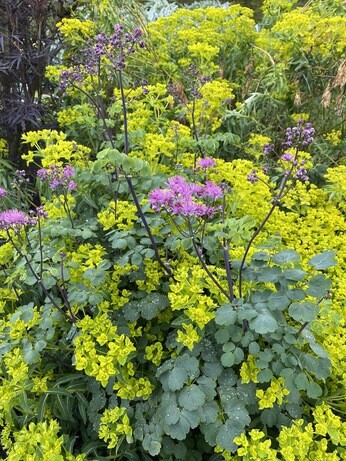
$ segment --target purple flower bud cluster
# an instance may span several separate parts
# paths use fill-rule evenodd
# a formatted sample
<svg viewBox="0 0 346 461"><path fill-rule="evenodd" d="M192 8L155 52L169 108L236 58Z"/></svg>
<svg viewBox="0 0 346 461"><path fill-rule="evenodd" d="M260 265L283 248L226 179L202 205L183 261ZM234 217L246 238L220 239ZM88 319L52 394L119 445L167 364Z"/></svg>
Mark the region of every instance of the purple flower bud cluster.
<svg viewBox="0 0 346 461"><path fill-rule="evenodd" d="M307 170L305 168L301 168L296 171L295 178L298 179L302 181L307 181L309 180L309 176L307 174Z"/></svg>
<svg viewBox="0 0 346 461"><path fill-rule="evenodd" d="M0 197L5 197L7 195L7 191L4 189L0 187Z"/></svg>
<svg viewBox="0 0 346 461"><path fill-rule="evenodd" d="M37 176L40 180L49 182L49 187L54 190L60 187L70 190L75 190L77 186L75 182L71 178L75 176L75 171L73 167L69 165L62 167L55 165L51 165L49 169L42 168L37 171Z"/></svg>
<svg viewBox="0 0 346 461"><path fill-rule="evenodd" d="M126 32L121 24L116 24L112 35L108 36L102 33L89 40L88 45L82 52L80 61L76 61L76 65L73 69L63 71L60 75L59 89L64 92L68 86L74 83L83 81L86 76L91 75L97 75L99 72L101 57L106 56L112 67L112 71L124 70L127 57L135 52L137 47L142 48L146 47L143 38L143 33L139 28L134 29L132 33Z"/></svg>
<svg viewBox="0 0 346 461"><path fill-rule="evenodd" d="M185 217L210 218L221 208L214 203L223 196L223 191L221 187L212 181L208 181L203 185L186 181L183 177L178 175L169 179L166 184L167 189L155 189L150 192L149 197L149 201L153 210L156 211L164 210L174 215L179 215Z"/></svg>
<svg viewBox="0 0 346 461"><path fill-rule="evenodd" d="M253 169L247 176L247 180L253 184L259 181L259 178L258 178L256 170Z"/></svg>
<svg viewBox="0 0 346 461"><path fill-rule="evenodd" d="M274 149L274 144L272 143L266 143L264 146L263 150L263 154L266 156L268 156Z"/></svg>
<svg viewBox="0 0 346 461"><path fill-rule="evenodd" d="M5 230L12 230L17 233L23 226L30 225L34 225L38 222L36 218L27 216L24 212L16 209L8 210L0 213L0 229Z"/></svg>
<svg viewBox="0 0 346 461"><path fill-rule="evenodd" d="M294 160L294 155L290 153L286 152L288 153L286 153L281 156L281 160L285 161L286 162L293 162Z"/></svg>
<svg viewBox="0 0 346 461"><path fill-rule="evenodd" d="M311 123L305 123L305 125L303 120L299 120L296 127L291 128L287 128L286 133L286 141L282 144L284 148L297 147L301 146L303 147L307 146L313 142L314 138L315 130Z"/></svg>

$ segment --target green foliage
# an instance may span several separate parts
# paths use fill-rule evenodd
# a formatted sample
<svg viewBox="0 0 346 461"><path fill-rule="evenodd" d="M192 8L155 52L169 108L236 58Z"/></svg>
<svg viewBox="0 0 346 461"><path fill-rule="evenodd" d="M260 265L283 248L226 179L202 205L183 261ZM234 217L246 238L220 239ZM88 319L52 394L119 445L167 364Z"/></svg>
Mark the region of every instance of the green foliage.
<svg viewBox="0 0 346 461"><path fill-rule="evenodd" d="M58 124L67 132L46 130L24 133L23 142L29 149L23 160L55 173L73 166L72 184L57 183L9 171L3 161L0 231L0 282L1 442L6 459L86 460L125 459L134 461L300 459L343 459L346 442L345 409L341 394L344 388L344 281L345 182L343 165L327 168L338 160L343 150L344 113L341 105L344 46L344 22L340 2L310 2L302 9L285 0L268 0L263 4L263 19L256 27L251 10L237 5L187 9L171 6L169 17L162 17L167 6L164 2L148 9L149 19L158 14L161 18L144 25L146 47L129 54L123 70L107 54L98 59L98 73L78 77L59 99ZM64 39L60 66L50 66L47 75L56 86L61 70L76 72L75 61L95 32L114 33L114 21L124 17L126 28L143 20L136 4L91 1L77 4L71 18L64 18L58 26ZM169 178L181 176L199 191L207 184L220 187L216 200L198 195L197 206L204 200L213 211L206 216L174 213L150 206L148 196L153 189L167 190ZM296 164L281 158L287 152L278 133L302 118L317 126L314 146L296 146ZM304 166L311 181L301 182L294 174ZM23 212L18 223L2 211ZM213 166L205 168L198 163L210 155ZM273 150L265 156L262 148L273 143Z"/></svg>

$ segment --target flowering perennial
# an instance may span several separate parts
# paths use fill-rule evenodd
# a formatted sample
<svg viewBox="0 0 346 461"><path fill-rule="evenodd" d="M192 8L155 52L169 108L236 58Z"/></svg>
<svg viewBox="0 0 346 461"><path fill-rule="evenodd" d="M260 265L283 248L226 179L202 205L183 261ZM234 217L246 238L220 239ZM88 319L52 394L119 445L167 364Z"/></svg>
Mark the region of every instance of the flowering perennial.
<svg viewBox="0 0 346 461"><path fill-rule="evenodd" d="M219 206L215 205L215 201L223 196L223 191L221 187L212 181L208 181L203 185L186 181L183 177L178 175L168 179L166 189L154 189L149 195L149 201L154 211L158 211L162 209L174 215L201 217L211 217L219 210Z"/></svg>
<svg viewBox="0 0 346 461"><path fill-rule="evenodd" d="M13 210L7 210L1 213L0 214L0 229L8 230L11 229L18 232L22 226L29 225L36 225L36 218L30 218L23 212L14 208Z"/></svg>
<svg viewBox="0 0 346 461"><path fill-rule="evenodd" d="M88 41L88 46L83 50L81 62L69 70L62 71L60 75L60 82L59 87L61 91L65 91L68 86L76 82L83 82L85 78L91 75L98 75L100 64L100 58L104 57L107 61L111 63L113 71L122 71L125 67L126 57L134 53L137 45L140 48L144 48L145 44L142 38L143 33L140 29L135 28L132 33L125 32L122 24L115 24L113 34L109 36L102 33L98 34L95 38Z"/></svg>
<svg viewBox="0 0 346 461"><path fill-rule="evenodd" d="M62 167L55 165L51 165L48 169L42 168L37 171L37 177L42 180L47 180L49 183L49 187L54 190L58 188L59 186L66 189L71 190L75 190L77 186L75 182L71 178L75 175L75 171L73 167L69 165Z"/></svg>

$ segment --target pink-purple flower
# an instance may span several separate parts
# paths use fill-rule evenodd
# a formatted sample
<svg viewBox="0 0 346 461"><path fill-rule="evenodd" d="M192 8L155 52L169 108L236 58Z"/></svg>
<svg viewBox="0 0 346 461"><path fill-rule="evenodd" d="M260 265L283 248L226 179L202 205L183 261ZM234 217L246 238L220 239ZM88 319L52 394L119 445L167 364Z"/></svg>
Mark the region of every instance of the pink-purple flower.
<svg viewBox="0 0 346 461"><path fill-rule="evenodd" d="M26 225L32 225L36 224L37 220L28 216L22 211L15 209L7 210L1 213L0 214L0 229L8 230L11 229L17 232L21 229L20 228Z"/></svg>
<svg viewBox="0 0 346 461"><path fill-rule="evenodd" d="M47 169L42 168L37 171L37 176L40 180L49 182L49 187L54 190L60 187L70 190L75 190L77 186L76 182L70 179L75 175L75 171L73 167L69 165L63 167L56 165L52 165Z"/></svg>
<svg viewBox="0 0 346 461"><path fill-rule="evenodd" d="M292 162L294 159L294 155L290 153L286 153L281 156L281 160L288 162Z"/></svg>
<svg viewBox="0 0 346 461"><path fill-rule="evenodd" d="M5 197L7 195L7 191L4 189L0 187L0 197Z"/></svg>
<svg viewBox="0 0 346 461"><path fill-rule="evenodd" d="M212 158L210 157L206 157L201 159L197 162L197 166L204 169L210 168L215 166L216 165L216 161Z"/></svg>
<svg viewBox="0 0 346 461"><path fill-rule="evenodd" d="M181 176L177 175L168 179L166 183L167 188L163 189L155 189L149 193L149 201L153 210L156 211L164 210L174 215L201 217L208 218L214 215L220 208L215 205L215 201L222 197L223 193L222 188L212 181L208 181L205 185L189 182Z"/></svg>

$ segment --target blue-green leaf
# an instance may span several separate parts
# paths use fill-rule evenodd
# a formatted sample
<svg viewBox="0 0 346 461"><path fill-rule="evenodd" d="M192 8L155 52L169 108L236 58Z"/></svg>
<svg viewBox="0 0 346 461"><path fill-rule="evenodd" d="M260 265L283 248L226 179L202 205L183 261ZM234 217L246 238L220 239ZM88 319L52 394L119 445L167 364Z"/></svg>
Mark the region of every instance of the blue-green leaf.
<svg viewBox="0 0 346 461"><path fill-rule="evenodd" d="M308 284L308 289L306 290L307 294L316 298L319 299L323 298L327 294L330 289L331 285L331 280L327 279L323 274L320 274L313 276L310 280Z"/></svg>
<svg viewBox="0 0 346 461"><path fill-rule="evenodd" d="M322 253L318 254L311 258L308 262L308 264L312 266L316 269L319 270L323 270L333 266L337 263L336 262L335 258L336 254L335 252L330 250L327 250Z"/></svg>
<svg viewBox="0 0 346 461"><path fill-rule="evenodd" d="M294 383L298 390L306 390L308 386L309 382L309 380L306 374L307 373L301 372L294 378Z"/></svg>
<svg viewBox="0 0 346 461"><path fill-rule="evenodd" d="M178 406L173 403L173 404L167 407L166 406L164 420L167 425L170 425L175 424L179 421L180 415L180 411L178 407Z"/></svg>
<svg viewBox="0 0 346 461"><path fill-rule="evenodd" d="M218 325L222 325L227 326L231 325L235 323L237 317L237 313L236 312L231 304L225 304L216 311L215 323Z"/></svg>
<svg viewBox="0 0 346 461"><path fill-rule="evenodd" d="M221 355L221 362L224 367L231 367L234 365L235 361L234 353L232 352L226 352Z"/></svg>
<svg viewBox="0 0 346 461"><path fill-rule="evenodd" d="M169 390L174 391L181 389L187 381L188 379L188 375L185 369L175 367L169 374L168 381Z"/></svg>
<svg viewBox="0 0 346 461"><path fill-rule="evenodd" d="M197 410L201 406L205 403L205 395L200 389L197 385L193 384L186 387L180 391L178 398L179 405L185 409L189 411Z"/></svg>
<svg viewBox="0 0 346 461"><path fill-rule="evenodd" d="M280 268L278 267L266 267L262 269L261 269L260 273L258 277L258 280L262 282L269 282L274 283L278 281L279 280L282 273Z"/></svg>
<svg viewBox="0 0 346 461"><path fill-rule="evenodd" d="M306 273L304 270L298 269L288 269L284 270L283 274L286 279L292 281L300 281L305 279Z"/></svg>
<svg viewBox="0 0 346 461"><path fill-rule="evenodd" d="M250 320L249 324L250 328L254 330L258 333L261 334L265 334L270 332L274 332L278 327L278 324L276 320L270 312L271 311L264 311L260 313L259 313L257 317L254 319Z"/></svg>
<svg viewBox="0 0 346 461"><path fill-rule="evenodd" d="M299 261L300 257L300 256L295 250L289 249L280 252L273 256L273 260L276 264L283 265L285 264L294 262Z"/></svg>
<svg viewBox="0 0 346 461"><path fill-rule="evenodd" d="M308 397L312 398L313 399L317 399L317 398L322 396L322 389L317 383L313 382L312 382L310 383L309 383L306 389L306 390Z"/></svg>
<svg viewBox="0 0 346 461"><path fill-rule="evenodd" d="M289 308L288 312L289 314L294 320L302 322L311 322L315 317L319 310L319 308L317 304L310 302L304 302L302 303L292 303Z"/></svg>
<svg viewBox="0 0 346 461"><path fill-rule="evenodd" d="M282 311L288 307L290 303L290 299L287 297L285 293L281 292L277 292L271 294L268 299L268 306L270 310L278 310Z"/></svg>

